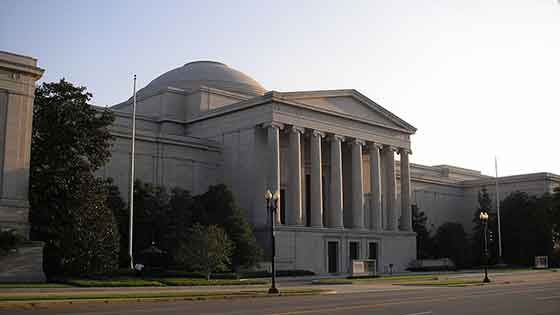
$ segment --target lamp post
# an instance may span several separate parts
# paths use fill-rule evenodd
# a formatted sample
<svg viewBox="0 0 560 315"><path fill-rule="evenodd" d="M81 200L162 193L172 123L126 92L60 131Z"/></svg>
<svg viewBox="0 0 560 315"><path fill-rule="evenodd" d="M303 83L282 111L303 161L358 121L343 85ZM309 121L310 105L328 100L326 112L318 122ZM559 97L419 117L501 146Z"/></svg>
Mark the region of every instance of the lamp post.
<svg viewBox="0 0 560 315"><path fill-rule="evenodd" d="M271 286L269 290L269 294L276 294L280 292L276 287L275 257L275 247L274 224L274 219L277 208L277 203L280 197L278 190L273 195L270 190L266 190L265 197L267 205L267 211L269 212L270 224L271 249L271 264L272 282Z"/></svg>
<svg viewBox="0 0 560 315"><path fill-rule="evenodd" d="M483 281L484 283L488 283L491 282L489 278L488 277L487 267L488 263L488 254L487 233L487 226L489 217L488 213L484 211L480 213L479 217L483 224L484 242L484 267L485 277Z"/></svg>

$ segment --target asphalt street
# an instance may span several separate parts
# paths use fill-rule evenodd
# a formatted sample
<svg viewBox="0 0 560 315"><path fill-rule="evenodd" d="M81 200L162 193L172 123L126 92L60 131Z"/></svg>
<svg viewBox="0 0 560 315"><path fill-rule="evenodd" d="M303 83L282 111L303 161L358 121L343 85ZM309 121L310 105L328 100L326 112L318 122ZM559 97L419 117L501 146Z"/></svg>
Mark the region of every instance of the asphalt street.
<svg viewBox="0 0 560 315"><path fill-rule="evenodd" d="M273 315L324 314L369 314L423 315L434 314L451 314L455 315L472 314L505 314L509 315L522 314L547 314L556 315L560 314L560 280L554 278L549 281L534 283L498 284L481 286L410 289L354 293L343 293L314 296L299 296L222 300L160 302L142 303L137 302L127 303L103 304L59 305L45 308L21 310L15 309L0 310L0 314L89 314L93 315L142 314L221 314L250 315L254 314Z"/></svg>

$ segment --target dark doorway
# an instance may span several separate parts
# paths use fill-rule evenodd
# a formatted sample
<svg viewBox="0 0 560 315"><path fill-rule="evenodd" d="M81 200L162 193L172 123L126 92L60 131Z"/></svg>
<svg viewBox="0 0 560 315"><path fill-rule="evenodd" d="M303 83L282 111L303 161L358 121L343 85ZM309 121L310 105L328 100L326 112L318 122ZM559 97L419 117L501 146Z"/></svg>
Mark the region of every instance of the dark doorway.
<svg viewBox="0 0 560 315"><path fill-rule="evenodd" d="M338 271L338 242L334 241L330 242L328 242L328 272L331 273L337 273Z"/></svg>
<svg viewBox="0 0 560 315"><path fill-rule="evenodd" d="M376 259L377 261L378 255L378 248L377 243L373 242L372 242L370 243L369 244L369 259Z"/></svg>
<svg viewBox="0 0 560 315"><path fill-rule="evenodd" d="M350 261L354 260L359 258L359 251L358 242L350 242L349 245L349 257Z"/></svg>

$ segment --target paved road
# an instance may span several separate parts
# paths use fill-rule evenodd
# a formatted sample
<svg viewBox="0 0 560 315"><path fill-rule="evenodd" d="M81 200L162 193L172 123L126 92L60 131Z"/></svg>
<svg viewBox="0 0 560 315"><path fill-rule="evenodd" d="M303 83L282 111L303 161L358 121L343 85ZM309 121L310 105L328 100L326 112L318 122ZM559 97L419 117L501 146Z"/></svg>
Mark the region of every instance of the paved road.
<svg viewBox="0 0 560 315"><path fill-rule="evenodd" d="M365 314L427 315L432 314L450 314L454 315L473 314L505 314L509 315L522 314L547 314L556 315L560 314L560 280L552 276L550 281L540 281L536 283L525 282L512 284L501 284L482 286L441 288L411 289L383 292L346 293L316 296L280 297L226 300L191 301L114 304L97 304L57 306L42 309L24 310L0 310L0 314L85 314L89 315L150 314L200 314L211 315L220 314L251 315L255 314L272 315L327 314L339 315L346 314L358 315Z"/></svg>

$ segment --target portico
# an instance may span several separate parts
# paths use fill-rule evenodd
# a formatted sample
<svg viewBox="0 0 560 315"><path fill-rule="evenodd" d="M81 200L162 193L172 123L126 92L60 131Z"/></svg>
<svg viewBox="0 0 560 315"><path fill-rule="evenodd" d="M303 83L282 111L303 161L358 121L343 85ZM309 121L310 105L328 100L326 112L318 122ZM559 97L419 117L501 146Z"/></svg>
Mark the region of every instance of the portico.
<svg viewBox="0 0 560 315"><path fill-rule="evenodd" d="M270 122L261 125L267 130L269 157L267 161L270 173L266 187L286 191L281 196L286 199L286 206L279 213L275 223L286 226L307 226L317 228L344 229L371 231L411 231L411 217L409 148L399 148L389 145L365 140L347 135L334 134L315 129L311 129L293 125L287 125L277 122ZM345 145L351 152L351 161L347 161L351 168L351 204L344 204L343 191L343 160L342 149ZM287 151L287 179L281 179L280 138L283 130L289 144ZM308 174L309 186L309 217L304 216L303 198L306 175ZM400 204L397 199L397 176L395 161L395 154L401 155L400 170ZM328 183L328 196L323 196L324 168L328 169L326 182ZM346 225L344 221L344 211L349 211L351 220ZM369 174L364 173L364 160L369 161ZM369 191L364 190L364 179L369 176ZM304 151L310 151L309 160L305 159ZM323 157L326 152L329 158L323 162ZM308 142L304 142L301 138L309 138ZM329 147L329 151L324 152L324 147ZM382 218L386 218L386 223L382 223ZM309 148L304 147L309 143ZM281 220L285 216L285 221Z"/></svg>

